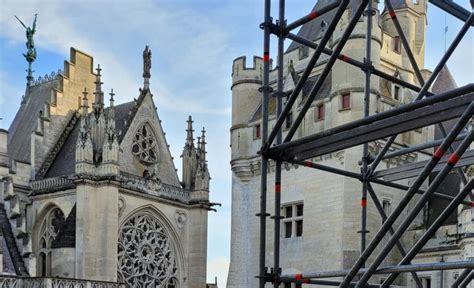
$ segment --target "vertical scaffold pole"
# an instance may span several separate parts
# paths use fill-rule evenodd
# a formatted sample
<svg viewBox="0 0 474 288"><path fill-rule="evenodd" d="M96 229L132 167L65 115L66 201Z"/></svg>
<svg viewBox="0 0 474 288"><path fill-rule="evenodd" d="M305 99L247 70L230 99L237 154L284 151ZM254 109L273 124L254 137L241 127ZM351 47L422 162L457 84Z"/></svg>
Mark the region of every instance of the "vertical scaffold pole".
<svg viewBox="0 0 474 288"><path fill-rule="evenodd" d="M365 63L366 67L365 72L364 99L364 117L368 117L370 112L370 87L371 71L370 67L372 66L371 55L371 48L372 26L372 0L368 1L366 15L367 19L366 48L366 54ZM361 247L360 249L362 254L366 247L367 222L367 188L368 182L366 177L368 168L368 143L364 143L363 147L362 164L362 174L364 177L362 181L361 209Z"/></svg>
<svg viewBox="0 0 474 288"><path fill-rule="evenodd" d="M280 285L280 242L281 208L281 170L282 162L280 160L276 161L275 178L275 196L274 219L274 272L275 276L274 283L274 288L278 288ZM277 97L277 118L281 115L282 111L283 83L283 67L284 63L283 59L284 49L284 38L283 34L286 28L285 17L285 0L279 0L279 16L278 23L280 32L278 36L278 54L277 63L278 67L277 92L275 96ZM282 138L282 132L280 128L277 133L276 142L277 145L281 144Z"/></svg>
<svg viewBox="0 0 474 288"><path fill-rule="evenodd" d="M262 95L262 148L265 144L268 136L268 102L270 90L269 84L270 46L270 31L271 19L270 14L271 4L271 0L265 0L264 5L264 23L260 25L264 32L263 51L263 85L261 89ZM264 288L266 281L265 252L266 254L266 218L268 215L266 210L267 192L267 173L268 159L262 152L261 161L261 186L260 213L256 215L260 217L260 236L259 267L259 287Z"/></svg>

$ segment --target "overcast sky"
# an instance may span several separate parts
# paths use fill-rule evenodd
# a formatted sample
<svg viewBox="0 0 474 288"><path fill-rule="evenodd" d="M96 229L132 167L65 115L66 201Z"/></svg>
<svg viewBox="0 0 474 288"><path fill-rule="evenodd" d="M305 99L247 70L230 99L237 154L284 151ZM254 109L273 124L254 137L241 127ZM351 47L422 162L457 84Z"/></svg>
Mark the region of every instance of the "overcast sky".
<svg viewBox="0 0 474 288"><path fill-rule="evenodd" d="M177 168L181 168L181 152L184 144L187 115L192 115L195 121L195 131L207 126L208 157L211 175L211 201L222 203L217 213L209 212L208 261L208 280L213 282L214 276L218 277L219 287L225 287L229 259L230 241L231 185L229 134L231 112L231 72L232 60L243 55L261 55L262 33L258 26L262 22L263 0L222 0L106 1L13 1L0 0L0 119L0 128L8 128L18 108L25 88L26 62L22 55L25 51L25 36L24 29L13 16L16 15L30 26L36 12L38 17L35 41L38 56L34 65L35 77L63 68L63 61L68 59L71 46L94 56L95 64L101 64L105 90L114 89L118 103L129 101L138 96L138 89L142 84L142 52L146 44L153 50L151 88ZM430 5L429 10L426 67L431 70L444 52L444 39L445 13ZM448 64L459 85L473 82L473 40L471 30ZM304 0L288 1L287 18L291 21L309 12L315 2ZM460 27L460 22L447 15L446 20L449 26L447 37L448 45ZM470 10L468 0L459 3Z"/></svg>

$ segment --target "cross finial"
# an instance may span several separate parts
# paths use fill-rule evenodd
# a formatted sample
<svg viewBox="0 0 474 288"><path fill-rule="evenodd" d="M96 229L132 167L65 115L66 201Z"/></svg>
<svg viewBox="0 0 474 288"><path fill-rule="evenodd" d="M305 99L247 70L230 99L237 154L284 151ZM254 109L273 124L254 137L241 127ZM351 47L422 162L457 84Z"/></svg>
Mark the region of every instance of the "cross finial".
<svg viewBox="0 0 474 288"><path fill-rule="evenodd" d="M100 68L100 64L98 64L96 69L98 77L99 76L101 76L101 73L102 69Z"/></svg>

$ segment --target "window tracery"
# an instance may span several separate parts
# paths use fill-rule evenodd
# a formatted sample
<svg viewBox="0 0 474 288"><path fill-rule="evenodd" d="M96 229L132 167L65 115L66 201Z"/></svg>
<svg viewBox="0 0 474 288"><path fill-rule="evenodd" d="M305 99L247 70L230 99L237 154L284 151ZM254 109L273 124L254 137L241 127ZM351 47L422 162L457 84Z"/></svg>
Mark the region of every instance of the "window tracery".
<svg viewBox="0 0 474 288"><path fill-rule="evenodd" d="M119 233L118 254L118 278L132 287L156 287L179 288L178 272L173 245L173 244L166 231L157 218L147 213L139 213L128 219L122 226Z"/></svg>
<svg viewBox="0 0 474 288"><path fill-rule="evenodd" d="M148 123L144 123L135 133L132 146L132 151L133 155L146 164L156 164L159 159L157 142L150 126Z"/></svg>
<svg viewBox="0 0 474 288"><path fill-rule="evenodd" d="M62 224L65 220L63 212L58 208L54 208L49 211L46 215L40 227L38 241L38 266L39 276L51 276L51 247L52 243L56 238L61 228Z"/></svg>

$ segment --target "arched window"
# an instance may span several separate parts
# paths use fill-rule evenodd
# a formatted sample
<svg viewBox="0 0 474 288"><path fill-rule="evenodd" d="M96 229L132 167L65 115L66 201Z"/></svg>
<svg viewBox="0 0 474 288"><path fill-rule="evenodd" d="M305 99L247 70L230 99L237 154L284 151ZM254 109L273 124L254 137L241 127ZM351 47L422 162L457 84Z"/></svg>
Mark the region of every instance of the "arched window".
<svg viewBox="0 0 474 288"><path fill-rule="evenodd" d="M150 213L144 212L136 214L128 219L121 227L119 232L118 255L118 280L125 282L131 287L154 287L179 288L178 272L177 263L173 241L169 237L168 233L159 220Z"/></svg>
<svg viewBox="0 0 474 288"><path fill-rule="evenodd" d="M57 236L60 230L65 218L63 212L58 208L54 208L49 211L46 215L40 227L38 241L38 272L41 274L38 276L51 276L51 245L54 240Z"/></svg>

